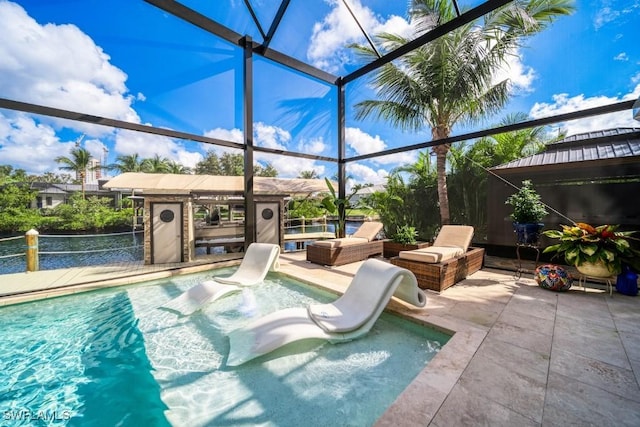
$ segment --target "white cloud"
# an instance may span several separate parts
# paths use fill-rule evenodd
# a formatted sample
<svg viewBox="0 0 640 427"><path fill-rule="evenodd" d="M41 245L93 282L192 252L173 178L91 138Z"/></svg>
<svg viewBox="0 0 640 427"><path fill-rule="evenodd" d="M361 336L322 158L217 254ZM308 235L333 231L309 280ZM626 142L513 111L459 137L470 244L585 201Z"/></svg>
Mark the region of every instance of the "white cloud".
<svg viewBox="0 0 640 427"><path fill-rule="evenodd" d="M254 136L256 145L267 148L283 150L286 150L288 144L291 140L291 136L289 132L276 126L267 125L261 122L254 123Z"/></svg>
<svg viewBox="0 0 640 427"><path fill-rule="evenodd" d="M626 52L622 52L620 53L614 57L614 60L619 61L629 61L629 58Z"/></svg>
<svg viewBox="0 0 640 427"><path fill-rule="evenodd" d="M357 155L370 154L370 153L379 152L385 149L386 145L378 135L372 136L362 131L361 129L349 127L345 129L345 139L346 145L353 149Z"/></svg>
<svg viewBox="0 0 640 427"><path fill-rule="evenodd" d="M522 62L520 52L516 50L516 52L508 56L506 62L505 66L501 68L498 72L494 74L493 79L494 84L509 78L512 92L519 93L532 91L532 85L537 76L535 70L531 67L526 65Z"/></svg>
<svg viewBox="0 0 640 427"><path fill-rule="evenodd" d="M324 152L327 147L326 143L325 143L321 137L315 138L308 141L302 140L298 143L298 151L304 153L319 155Z"/></svg>
<svg viewBox="0 0 640 427"><path fill-rule="evenodd" d="M407 152L402 152L374 158L370 160L377 164L386 165L403 166L409 164L415 163L417 159L417 150Z"/></svg>
<svg viewBox="0 0 640 427"><path fill-rule="evenodd" d="M346 46L352 43L363 43L367 41L343 2L336 0L328 1L332 6L332 10L322 21L315 24L306 56L313 65L329 72L338 72L344 63L349 63L351 55ZM390 16L385 22L370 9L362 4L360 0L351 0L350 6L354 14L366 32L371 37L380 32L387 32L399 34L409 34L410 26L408 22L399 16Z"/></svg>
<svg viewBox="0 0 640 427"><path fill-rule="evenodd" d="M604 7L597 11L594 20L594 27L596 30L607 24L607 23L615 21L620 15L620 12L609 7Z"/></svg>
<svg viewBox="0 0 640 427"><path fill-rule="evenodd" d="M386 149L387 145L378 135L372 136L358 128L352 128L350 127L345 129L345 141L348 147L354 150L355 155L361 155L379 152ZM395 165L400 165L414 162L417 155L413 152L403 152L379 157L371 158L370 161L376 164Z"/></svg>
<svg viewBox="0 0 640 427"><path fill-rule="evenodd" d="M205 132L204 136L212 138L234 142L239 143L243 143L243 132L239 129L235 128L230 130L221 128L217 128Z"/></svg>
<svg viewBox="0 0 640 427"><path fill-rule="evenodd" d="M628 18L634 19L637 15L637 9L640 8L640 3L636 0L632 2L625 0L604 0L602 8L596 11L593 22L594 28L597 30L612 22L619 24L622 20L626 20Z"/></svg>
<svg viewBox="0 0 640 427"><path fill-rule="evenodd" d="M127 74L109 63L110 57L75 25L40 24L28 15L22 7L15 3L2 1L0 5L0 28L3 28L0 49L0 93L7 98L118 119L138 123L140 118L131 107L133 96L127 94L126 82ZM53 119L48 119L57 126L67 126L95 137L112 132L109 128Z"/></svg>
<svg viewBox="0 0 640 427"><path fill-rule="evenodd" d="M357 183L366 184L364 183L381 184L386 183L386 178L388 175L388 171L381 169L375 170L372 168L358 162L348 163L346 169L347 175L351 177L350 184Z"/></svg>
<svg viewBox="0 0 640 427"><path fill-rule="evenodd" d="M19 4L0 0L0 26L3 30L0 53L0 92L6 98L138 123L140 119L131 106L134 99L128 92L125 83L128 75L110 63L110 57L75 25L38 24ZM0 115L0 128L5 130L0 136L0 155L2 162L35 174L59 170L53 158L68 154L76 141L61 141L55 132L65 127L87 135L84 145L95 158L102 160L105 146L103 139L110 139L117 133L123 147L128 148L131 133L126 134L104 126L48 117L35 117L16 112ZM163 150L182 158L191 158L178 150ZM154 145L135 145L138 152ZM138 94L137 99L144 99L144 95ZM141 141L139 135L134 140Z"/></svg>
<svg viewBox="0 0 640 427"><path fill-rule="evenodd" d="M54 129L47 125L36 122L33 118L23 113L4 115L0 111L0 152L1 164L7 164L12 166L16 169L24 169L30 174L41 174L48 171L57 170L58 165L54 160L57 156L67 155L75 143L71 141L61 142Z"/></svg>
<svg viewBox="0 0 640 427"><path fill-rule="evenodd" d="M602 96L586 97L582 94L571 97L567 94L558 94L553 96L553 103L536 103L530 111L530 116L535 119L606 105L627 100L636 100L640 95L640 84L638 84L631 93L618 98ZM591 117L583 119L566 122L561 125L568 135L572 135L582 133L619 127L638 127L638 122L633 119L631 111L624 111Z"/></svg>

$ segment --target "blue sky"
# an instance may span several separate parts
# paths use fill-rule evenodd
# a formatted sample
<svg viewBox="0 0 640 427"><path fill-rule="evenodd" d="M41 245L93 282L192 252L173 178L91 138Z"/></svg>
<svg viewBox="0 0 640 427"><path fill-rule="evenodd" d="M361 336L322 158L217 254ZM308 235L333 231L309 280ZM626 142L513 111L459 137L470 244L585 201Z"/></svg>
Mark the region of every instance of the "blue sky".
<svg viewBox="0 0 640 427"><path fill-rule="evenodd" d="M97 1L93 0L0 0L0 97L242 142L243 114L242 109L241 50L140 0ZM488 119L480 127L496 124L509 112L523 112L538 118L640 97L640 0L577 1L574 15L559 18L549 29L531 39L514 55L504 73L514 84L513 98L502 114ZM84 134L83 144L98 159L112 164L117 156L137 153L142 157L163 156L192 167L211 149L221 154L224 149L180 140L42 117L0 109L0 162L33 173L58 172L54 157L68 154L77 139ZM335 88L255 56L254 139L259 146L336 157ZM360 66L345 44L366 42L339 0L293 0L270 47L337 75L344 75ZM365 77L347 86L347 155L357 155L429 140L430 130L414 133L402 132L376 120L355 121L349 107L360 100L374 97ZM410 35L406 14L407 0L349 0L350 6L370 35L385 31ZM183 3L259 42L261 37L240 0L215 1L187 0ZM349 164L347 172L358 183L381 183L390 169L414 160L418 153L412 152ZM337 167L330 163L257 154L256 161L272 163L283 177L295 177L303 170L315 170L322 176L334 176ZM627 112L565 123L560 126L570 134L617 127L640 127ZM253 0L266 31L276 9L273 1ZM460 5L472 7L482 2L462 0ZM453 135L471 129L454 128Z"/></svg>

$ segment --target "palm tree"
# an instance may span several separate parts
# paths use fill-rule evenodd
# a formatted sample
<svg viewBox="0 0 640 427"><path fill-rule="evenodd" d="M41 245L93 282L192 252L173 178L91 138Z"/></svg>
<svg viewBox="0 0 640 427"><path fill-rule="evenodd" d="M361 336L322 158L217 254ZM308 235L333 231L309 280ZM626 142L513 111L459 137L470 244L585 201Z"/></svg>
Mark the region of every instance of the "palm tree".
<svg viewBox="0 0 640 427"><path fill-rule="evenodd" d="M116 162L106 167L111 170L116 170L121 173L130 172L142 172L142 160L137 153L129 155L121 155L116 158Z"/></svg>
<svg viewBox="0 0 640 427"><path fill-rule="evenodd" d="M304 170L299 173L298 178L305 179L319 179L319 177L318 173L314 170Z"/></svg>
<svg viewBox="0 0 640 427"><path fill-rule="evenodd" d="M168 173L175 174L192 174L192 169L181 164L180 163L173 160L169 160L167 164L167 168L166 172Z"/></svg>
<svg viewBox="0 0 640 427"><path fill-rule="evenodd" d="M549 143L562 139L564 135L549 137L548 127L543 126L539 126L530 128L497 134L489 138L492 142L495 159L491 166L494 166L538 153ZM499 126L504 126L530 120L530 117L525 113L520 112L508 115L499 123Z"/></svg>
<svg viewBox="0 0 640 427"><path fill-rule="evenodd" d="M142 171L150 173L167 173L169 170L169 159L168 159L157 154L152 158L147 158L142 161L141 166Z"/></svg>
<svg viewBox="0 0 640 427"><path fill-rule="evenodd" d="M433 141L448 138L454 125L460 123L472 124L500 110L508 102L510 85L508 79L496 82L495 75L505 66L508 56L514 54L524 38L542 31L559 15L567 15L573 11L572 0L515 0L507 5L484 16L481 22L470 23L460 27L378 69L373 80L379 99L362 101L356 105L356 118L361 119L374 114L379 119L389 120L392 124L406 130L417 131L429 127ZM447 0L412 0L410 14L418 37L457 16L453 3ZM450 145L442 144L431 148L436 155L438 194L441 224L450 223L450 216L446 178L446 160ZM393 50L411 41L401 36L384 33L377 36L385 49ZM369 45L353 46L360 54L369 60L377 59L377 54Z"/></svg>
<svg viewBox="0 0 640 427"><path fill-rule="evenodd" d="M402 166L396 169L400 173L404 172L409 174L411 182L423 185L428 182L431 182L432 178L437 174L437 170L433 167L430 155L425 152L418 153L418 158L415 163L408 165Z"/></svg>
<svg viewBox="0 0 640 427"><path fill-rule="evenodd" d="M85 192L86 170L92 170L101 166L89 167L92 157L89 151L85 148L77 146L70 151L71 157L59 156L54 159L56 162L62 164L58 169L76 172L76 177L81 183L82 198L85 199Z"/></svg>

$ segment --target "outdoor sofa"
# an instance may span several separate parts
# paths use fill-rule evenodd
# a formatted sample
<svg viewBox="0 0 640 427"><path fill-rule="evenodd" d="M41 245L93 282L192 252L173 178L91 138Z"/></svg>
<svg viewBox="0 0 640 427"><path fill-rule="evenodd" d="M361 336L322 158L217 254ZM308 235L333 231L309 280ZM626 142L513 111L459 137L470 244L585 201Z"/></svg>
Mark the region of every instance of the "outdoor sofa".
<svg viewBox="0 0 640 427"><path fill-rule="evenodd" d="M401 251L398 256L390 259L391 263L400 267L405 268L414 273L421 289L428 289L441 292L481 269L484 257L484 248L470 247L474 231L473 227L461 225L443 225L432 246L408 251Z"/></svg>
<svg viewBox="0 0 640 427"><path fill-rule="evenodd" d="M378 240L377 236L383 228L383 224L375 221L364 222L355 233L348 237L317 241L311 244L306 247L306 260L318 264L332 266L342 265L364 260L370 257L383 254L383 240Z"/></svg>

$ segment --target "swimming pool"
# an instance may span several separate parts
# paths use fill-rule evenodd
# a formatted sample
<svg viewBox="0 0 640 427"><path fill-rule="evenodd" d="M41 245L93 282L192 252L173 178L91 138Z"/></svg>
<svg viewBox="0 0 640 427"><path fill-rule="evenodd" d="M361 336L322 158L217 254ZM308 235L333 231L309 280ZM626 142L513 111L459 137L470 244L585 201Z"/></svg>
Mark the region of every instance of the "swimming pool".
<svg viewBox="0 0 640 427"><path fill-rule="evenodd" d="M213 303L202 312L183 318L156 307L213 275L200 273L112 289L0 308L0 351L3 355L0 372L0 415L12 425L31 425L34 418L47 418L52 425L112 426L116 424L154 426L262 425L269 426L328 425L371 426L447 340L448 336L387 314L382 316L368 335L356 341L333 345L320 340L297 343L235 368L224 366L229 347L227 334L257 317L279 309L335 300L335 296L304 285L282 275L271 273L264 283L250 289L258 304L253 313L245 309L243 293L234 294ZM234 269L217 270L216 275L230 274Z"/></svg>

